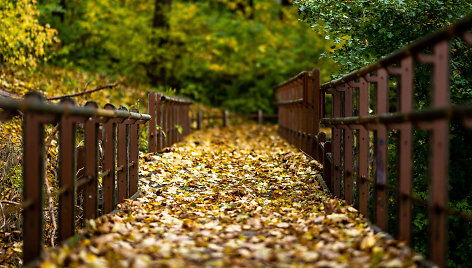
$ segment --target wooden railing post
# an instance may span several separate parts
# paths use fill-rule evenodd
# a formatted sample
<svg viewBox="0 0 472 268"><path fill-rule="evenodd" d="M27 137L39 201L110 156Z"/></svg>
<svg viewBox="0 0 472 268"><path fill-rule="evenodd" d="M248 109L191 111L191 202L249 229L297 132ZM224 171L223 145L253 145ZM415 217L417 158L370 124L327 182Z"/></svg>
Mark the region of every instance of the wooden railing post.
<svg viewBox="0 0 472 268"><path fill-rule="evenodd" d="M116 124L114 119L108 119L104 125L103 143L104 145L104 159L102 180L103 188L103 212L107 213L111 212L114 208L115 192L115 161L116 149L115 145L116 141ZM106 104L103 109L115 111L115 107L111 104Z"/></svg>
<svg viewBox="0 0 472 268"><path fill-rule="evenodd" d="M164 101L163 108L164 109L163 114L163 122L164 127L163 129L165 134L163 136L163 144L162 146L163 148L168 147L170 136L169 129L170 131L170 110L169 103L166 101Z"/></svg>
<svg viewBox="0 0 472 268"><path fill-rule="evenodd" d="M98 168L99 164L98 149L98 124L95 118L91 117L85 122L85 135L84 139L85 149L85 165L84 170L85 178L89 181L85 184L84 197L84 215L85 219L92 219L98 217ZM96 102L87 102L84 106L96 109L99 108Z"/></svg>
<svg viewBox="0 0 472 268"><path fill-rule="evenodd" d="M130 138L129 140L130 133L129 124L124 120L118 123L118 135L117 166L118 164L117 173L118 185L117 202L120 203L124 201L129 195L129 146ZM119 107L120 110L129 111L124 107Z"/></svg>
<svg viewBox="0 0 472 268"><path fill-rule="evenodd" d="M405 241L409 244L411 243L412 208L412 203L410 197L412 193L412 126L411 122L406 122L401 124L399 128L400 132L399 147L399 191L398 195L399 205L399 239ZM388 69L389 74L396 75L400 77L399 87L400 97L399 107L400 111L405 113L413 111L413 60L411 56L403 59L401 61L400 67L396 68L390 67Z"/></svg>
<svg viewBox="0 0 472 268"><path fill-rule="evenodd" d="M175 129L176 131L175 124L176 124L175 107L176 106L174 102L169 102L169 134L168 147L175 143L176 136Z"/></svg>
<svg viewBox="0 0 472 268"><path fill-rule="evenodd" d="M185 118L186 118L185 122L186 124L185 133L184 135L186 136L190 134L191 126L190 109L190 104L188 104L186 105L185 114Z"/></svg>
<svg viewBox="0 0 472 268"><path fill-rule="evenodd" d="M157 132L158 119L157 112L157 103L159 100L157 99L158 95L155 92L151 91L148 95L148 113L152 116L151 120L149 120L148 131L148 152L153 153L157 152L157 146L158 140L157 142L158 137Z"/></svg>
<svg viewBox="0 0 472 268"><path fill-rule="evenodd" d="M139 121L136 120L135 122L131 123L130 128L130 133L129 156L130 166L129 175L129 197L133 196L138 190L138 186L139 180L138 181L139 169ZM139 110L135 109L131 109L131 112L139 113Z"/></svg>
<svg viewBox="0 0 472 268"><path fill-rule="evenodd" d="M42 249L43 239L43 190L44 180L45 168L44 127L40 120L40 115L33 112L25 111L23 118L23 182L24 186L23 191L23 199L27 205L23 210L23 237L28 239L23 239L23 264L26 265L32 262L39 256ZM43 102L43 97L37 93L32 93L25 96L25 103Z"/></svg>
<svg viewBox="0 0 472 268"><path fill-rule="evenodd" d="M368 218L368 184L367 180L369 175L368 168L368 151L369 141L368 130L363 126L359 127L358 136L358 165L357 184L359 211ZM369 113L369 85L367 81L364 77L360 77L358 82L350 82L351 87L359 88L359 96L358 100L359 112L358 116L367 116ZM378 168L383 171L386 167L386 160L385 155L381 152L377 162L378 164ZM376 141L385 139L386 132L381 132L380 138ZM388 78L384 75L381 78L385 84ZM384 94L385 93L378 93L377 96ZM383 92L383 88L379 90ZM385 162L379 163L384 160Z"/></svg>
<svg viewBox="0 0 472 268"><path fill-rule="evenodd" d="M319 132L316 138L317 148L316 154L314 158L321 163L322 163L324 159L324 155L323 144L327 141L326 137L326 133L322 132Z"/></svg>
<svg viewBox="0 0 472 268"><path fill-rule="evenodd" d="M304 137L303 133L304 131L304 125L305 127L304 121L305 113L304 115L305 109L305 95L307 88L307 83L306 83L308 76L307 78L308 73L304 72L298 84L297 91L296 90L297 98L302 100L301 102L297 104L296 109L296 115L295 120L297 121L296 134L296 141L295 146L305 152L307 148L304 148L304 141L303 143Z"/></svg>
<svg viewBox="0 0 472 268"><path fill-rule="evenodd" d="M343 149L344 153L344 190L344 198L348 204L353 204L353 131L347 127L343 128L344 135L343 139L344 143ZM352 89L349 85L345 85L344 94L344 117L348 117L352 116L353 112L353 94Z"/></svg>
<svg viewBox="0 0 472 268"><path fill-rule="evenodd" d="M176 133L177 137L176 142L180 142L182 138L183 128L184 125L183 124L183 105L179 103L177 106L177 112L176 110L177 118L177 124L180 128L180 133L178 128L176 129Z"/></svg>
<svg viewBox="0 0 472 268"><path fill-rule="evenodd" d="M289 105L289 118L287 123L288 125L289 136L288 140L290 144L294 145L296 142L296 119L297 121L296 112L296 103L293 103ZM291 100L296 98L296 90L295 86L291 86L289 90L289 99Z"/></svg>
<svg viewBox="0 0 472 268"><path fill-rule="evenodd" d="M223 126L224 128L228 127L228 118L229 112L226 110L224 110L223 113Z"/></svg>
<svg viewBox="0 0 472 268"><path fill-rule="evenodd" d="M303 152L309 154L309 148L308 144L309 138L309 133L308 128L309 126L308 119L310 116L310 112L309 105L310 105L308 96L310 92L311 80L311 74L305 71L302 81L303 84L301 97L302 99L300 115L300 121L301 125L300 130L301 134L300 141L300 147Z"/></svg>
<svg viewBox="0 0 472 268"><path fill-rule="evenodd" d="M72 118L67 114L62 114L59 124L59 170L58 174L59 180L59 185L60 189L63 194L59 195L58 226L59 226L58 235L59 241L62 241L74 235L75 234L76 190L76 155L75 136L76 138L75 124ZM61 104L68 106L73 106L74 102L71 100L64 100Z"/></svg>
<svg viewBox="0 0 472 268"><path fill-rule="evenodd" d="M376 225L380 227L382 230L387 231L387 190L385 186L387 183L387 149L388 145L387 132L387 128L385 124L380 124L376 127L375 164L375 219ZM384 68L377 70L377 85L376 114L385 114L388 110L388 76Z"/></svg>
<svg viewBox="0 0 472 268"><path fill-rule="evenodd" d="M202 129L203 113L200 111L198 111L197 114L197 130L198 130Z"/></svg>
<svg viewBox="0 0 472 268"><path fill-rule="evenodd" d="M425 127L433 132L431 141L432 147L430 162L430 187L428 203L429 251L430 257L433 262L441 267L445 267L447 263L447 217L446 210L448 207L448 180L449 146L449 118L443 118L445 119L435 120ZM442 108L450 106L449 99L449 42L445 40L436 44L432 55L418 54L420 62L428 63L433 65L433 71L432 106L435 108Z"/></svg>
<svg viewBox="0 0 472 268"><path fill-rule="evenodd" d="M164 123L163 115L164 117L163 105L160 94L156 94L156 111L155 118L157 127L158 127L156 135L157 135L156 142L156 152L158 152L162 151L163 146L164 142L163 132L164 128L163 121Z"/></svg>
<svg viewBox="0 0 472 268"><path fill-rule="evenodd" d="M324 108L323 97L321 96L325 93L321 91L320 86L321 79L320 78L320 70L316 68L312 70L311 75L312 86L311 89L312 93L311 97L312 113L312 117L310 121L311 126L311 130L313 143L312 147L313 153L312 155L317 161L322 162L323 160L322 154L319 153L322 151L321 145L317 139L318 134L320 131L320 122Z"/></svg>
<svg viewBox="0 0 472 268"><path fill-rule="evenodd" d="M257 112L258 120L258 124L260 127L263 123L263 111L260 109L258 109L258 114Z"/></svg>
<svg viewBox="0 0 472 268"><path fill-rule="evenodd" d="M328 187L331 192L333 190L332 171L332 163L328 154L332 152L331 141L326 141L323 146L323 176Z"/></svg>
<svg viewBox="0 0 472 268"><path fill-rule="evenodd" d="M341 197L342 168L341 159L341 128L335 125L332 129L332 137L333 141L332 146L333 162L334 168L333 185L333 192L337 197ZM341 117L341 92L335 89L332 93L333 99L333 117L336 118Z"/></svg>

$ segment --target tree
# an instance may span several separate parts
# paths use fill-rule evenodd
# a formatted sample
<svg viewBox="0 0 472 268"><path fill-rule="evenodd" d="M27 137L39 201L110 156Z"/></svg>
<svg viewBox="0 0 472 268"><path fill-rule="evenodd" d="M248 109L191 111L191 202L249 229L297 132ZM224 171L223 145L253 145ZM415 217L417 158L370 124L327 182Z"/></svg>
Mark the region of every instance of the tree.
<svg viewBox="0 0 472 268"><path fill-rule="evenodd" d="M342 72L349 71L374 61L400 47L442 27L472 12L472 3L467 0L445 0L421 1L409 0L405 1L395 0L362 0L350 1L324 0L320 1L300 0L295 0L294 4L298 5L300 17L315 29L319 34L325 34L326 39L330 39L340 45L334 48L327 56L342 64Z"/></svg>
<svg viewBox="0 0 472 268"><path fill-rule="evenodd" d="M0 64L9 64L17 66L32 67L36 66L39 60L43 60L47 59L46 49L58 39L55 39L56 31L47 24L43 26L39 23L38 18L39 14L35 0L0 0Z"/></svg>

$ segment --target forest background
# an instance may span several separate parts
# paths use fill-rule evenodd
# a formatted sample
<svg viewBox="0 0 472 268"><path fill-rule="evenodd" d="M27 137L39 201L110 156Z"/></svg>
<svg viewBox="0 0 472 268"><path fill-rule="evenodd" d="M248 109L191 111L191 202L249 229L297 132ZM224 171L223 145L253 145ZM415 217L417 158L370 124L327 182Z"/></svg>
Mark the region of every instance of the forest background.
<svg viewBox="0 0 472 268"><path fill-rule="evenodd" d="M333 42L325 41L324 35L316 34L306 25L298 21L297 10L286 1L278 3L272 0L255 1L237 0L186 1L122 0L86 0L82 1L64 0L19 1L1 0L7 7L5 20L14 20L15 16L11 14L16 12L25 22L39 20L37 27L46 27L35 35L30 35L30 25L19 23L17 32L7 31L10 27L6 25L2 34L12 35L13 41L7 37L1 39L8 49L3 49L1 62L35 67L35 59L39 56L48 58L46 65L51 65L83 70L104 75L111 78L126 77L126 83L133 85L147 85L161 91L173 89L180 94L207 105L223 107L232 111L247 113L262 109L266 112L273 112L272 97L273 86L305 69L322 66L325 76L337 69L330 59L321 59L319 55L330 49Z"/></svg>
<svg viewBox="0 0 472 268"><path fill-rule="evenodd" d="M273 86L302 71L318 67L322 70L322 80L326 81L374 61L398 48L472 12L472 4L466 0L431 0L427 1L399 0L316 1L260 0L29 0L0 0L0 40L1 90L21 95L28 90L36 90L50 96L66 94L118 80L122 86L91 97L103 104L108 101L145 110L145 94L150 90L171 91L206 105L221 107L238 113L249 113L261 109L268 113L274 112L272 90ZM453 125L451 142L450 185L451 207L472 212L472 184L467 182L472 172L470 134ZM453 39L451 66L451 98L453 103L463 103L472 101L472 54L470 48ZM469 252L472 252L472 232L469 224L450 218L450 267L467 265ZM417 110L429 106L429 84L428 67L420 66L415 74L415 103ZM415 207L414 232L414 249L425 253L426 211ZM427 199L427 185L428 162L417 160L414 172L415 176L414 191L419 198ZM6 167L4 173L12 175L2 182L2 196L12 199L20 192L19 170ZM428 134L417 131L415 154L427 160L428 148ZM396 217L393 198L389 212L392 227ZM389 170L394 171L396 155L390 154ZM390 151L395 151L395 133L391 133ZM394 100L395 92L388 95ZM16 187L17 191L6 191ZM393 226L389 232L395 233Z"/></svg>

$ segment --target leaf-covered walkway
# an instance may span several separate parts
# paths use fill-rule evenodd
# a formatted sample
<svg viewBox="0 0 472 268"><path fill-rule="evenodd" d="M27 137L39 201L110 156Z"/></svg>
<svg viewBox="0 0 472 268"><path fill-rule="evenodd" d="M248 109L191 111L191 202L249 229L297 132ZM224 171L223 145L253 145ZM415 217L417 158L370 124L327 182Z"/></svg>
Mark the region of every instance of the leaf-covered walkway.
<svg viewBox="0 0 472 268"><path fill-rule="evenodd" d="M402 243L387 239L383 233L375 234L366 221L354 208L348 206L325 191L318 175L320 166L286 143L277 135L274 127L259 127L255 125L242 125L221 129L212 129L195 132L163 155L148 155L141 158L141 198L121 205L121 211L114 215L106 215L88 223L87 228L81 231L81 238L49 252L42 266L50 267L56 264L67 266L128 266L137 267L166 265L171 267L214 266L286 267L291 266L340 267L412 267L421 257L413 255Z"/></svg>

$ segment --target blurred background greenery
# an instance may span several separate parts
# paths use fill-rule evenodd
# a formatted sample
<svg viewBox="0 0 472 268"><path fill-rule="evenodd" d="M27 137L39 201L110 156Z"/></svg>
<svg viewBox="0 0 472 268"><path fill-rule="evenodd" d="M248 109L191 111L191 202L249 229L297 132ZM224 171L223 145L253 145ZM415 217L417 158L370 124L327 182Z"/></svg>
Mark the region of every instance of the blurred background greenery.
<svg viewBox="0 0 472 268"><path fill-rule="evenodd" d="M329 59L319 57L323 52L331 50L334 43L321 34L314 33L308 25L298 21L297 9L287 1L261 0L257 1L233 0L186 1L182 0L42 0L37 1L25 0L18 1L0 0L12 6L11 10L24 10L24 18L39 19L38 27L46 26L42 32L45 36L33 40L40 51L46 47L53 48L45 55L49 60L47 64L66 67L78 68L110 77L125 77L129 83L145 84L160 90L175 89L177 94L190 97L203 104L225 108L235 112L248 113L261 109L265 112L274 112L272 102L272 88L278 83L304 70L309 70L316 66L323 66L322 70L325 77L336 70L336 65ZM35 50L24 48L27 56L35 56ZM61 42L55 42L51 37L52 33ZM39 11L38 15L27 8ZM16 40L22 45L28 42Z"/></svg>

